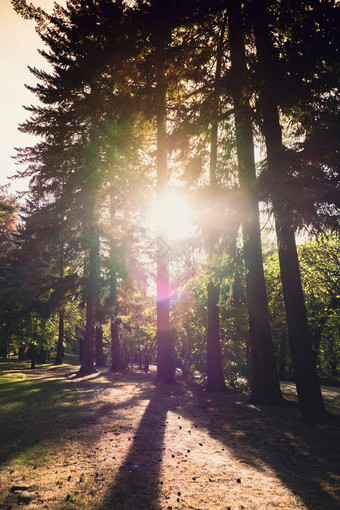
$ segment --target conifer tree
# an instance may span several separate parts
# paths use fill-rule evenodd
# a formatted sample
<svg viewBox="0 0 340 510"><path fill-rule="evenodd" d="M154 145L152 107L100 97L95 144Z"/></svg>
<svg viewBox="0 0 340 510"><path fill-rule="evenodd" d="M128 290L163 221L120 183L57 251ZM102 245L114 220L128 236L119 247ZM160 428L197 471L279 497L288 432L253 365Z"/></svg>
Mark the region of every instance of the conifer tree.
<svg viewBox="0 0 340 510"><path fill-rule="evenodd" d="M283 144L282 131L279 114L279 105L282 94L277 84L280 74L280 63L273 42L273 35L270 31L269 24L268 2L264 0L252 0L251 11L254 28L257 57L257 68L259 88L259 108L262 119L262 130L265 138L267 154L267 175L273 185L270 194L274 214L282 283L290 345L294 369L294 373L302 416L308 420L317 420L324 416L324 407L316 370L316 366L308 324L307 315L301 280L295 237L296 221L294 217L294 210L299 209L292 194L284 193L281 186L289 177L290 170L285 154L285 148ZM300 185L297 180L296 186Z"/></svg>
<svg viewBox="0 0 340 510"><path fill-rule="evenodd" d="M246 272L247 299L249 318L249 328L252 374L251 400L258 403L277 404L283 402L276 367L274 353L274 347L271 334L263 266L259 217L259 208L255 190L256 173L255 168L251 112L245 54L244 31L241 4L240 0L231 0L228 4L228 32L231 62L231 88L230 92L234 102L235 116L236 140L238 159L238 171L240 188L244 196L245 204L242 221L243 249Z"/></svg>

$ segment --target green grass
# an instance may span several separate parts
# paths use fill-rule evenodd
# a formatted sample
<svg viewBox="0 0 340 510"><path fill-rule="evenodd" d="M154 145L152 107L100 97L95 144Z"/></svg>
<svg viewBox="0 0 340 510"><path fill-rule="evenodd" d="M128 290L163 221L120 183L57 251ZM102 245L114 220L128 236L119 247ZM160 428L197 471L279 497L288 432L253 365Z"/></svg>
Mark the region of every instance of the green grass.
<svg viewBox="0 0 340 510"><path fill-rule="evenodd" d="M27 467L30 465L34 464L35 466L39 465L40 466L48 464L50 460L50 453L47 447L41 447L37 445L33 445L24 451L20 453L16 456L15 461L18 467Z"/></svg>
<svg viewBox="0 0 340 510"><path fill-rule="evenodd" d="M41 448L37 443L48 438L49 434L53 435L53 423L62 419L65 412L74 409L70 400L71 389L70 382L50 379L31 379L29 375L33 372L27 370L27 363L18 363L0 364L0 465L8 461L16 461L23 464L28 463L35 459L47 459L48 453L45 447Z"/></svg>

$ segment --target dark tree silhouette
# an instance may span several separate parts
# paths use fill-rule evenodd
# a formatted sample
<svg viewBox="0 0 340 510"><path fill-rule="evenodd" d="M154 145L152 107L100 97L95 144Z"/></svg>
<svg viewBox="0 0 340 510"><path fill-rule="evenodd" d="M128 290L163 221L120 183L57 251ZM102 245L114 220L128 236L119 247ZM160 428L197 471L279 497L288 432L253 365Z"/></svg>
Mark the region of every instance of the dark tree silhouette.
<svg viewBox="0 0 340 510"><path fill-rule="evenodd" d="M272 199L275 221L280 267L290 346L294 369L294 373L302 416L306 419L311 420L317 419L324 414L324 407L318 379L314 354L308 326L307 315L302 286L295 238L293 214L289 203L279 190L272 192ZM268 173L273 183L278 182L278 189L285 176L284 160L281 159L284 151L278 108L276 81L277 74L275 70L277 66L271 35L269 30L267 9L265 0L252 0L252 11L255 34L258 63L259 81L262 85L260 91L260 105L262 117L262 127L266 143L268 167Z"/></svg>
<svg viewBox="0 0 340 510"><path fill-rule="evenodd" d="M256 178L252 129L251 110L249 102L248 79L245 55L244 30L243 26L241 4L240 0L233 0L228 3L228 19L230 54L232 67L231 90L235 111L236 140L238 159L238 170L240 185L245 201L242 223L244 262L246 269L246 281L249 322L249 328L251 355L252 377L251 400L258 403L277 404L283 401L276 369L274 354L274 348L270 329L268 307L263 267L258 202L254 191Z"/></svg>

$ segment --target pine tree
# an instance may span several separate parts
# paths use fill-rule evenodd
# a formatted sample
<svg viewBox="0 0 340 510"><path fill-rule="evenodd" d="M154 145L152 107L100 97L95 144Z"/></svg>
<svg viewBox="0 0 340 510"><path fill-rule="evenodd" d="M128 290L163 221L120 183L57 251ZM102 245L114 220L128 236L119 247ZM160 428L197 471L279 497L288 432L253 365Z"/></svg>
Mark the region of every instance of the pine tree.
<svg viewBox="0 0 340 510"><path fill-rule="evenodd" d="M249 100L248 75L245 56L244 32L240 0L231 0L228 5L228 23L231 64L231 88L230 92L234 103L239 182L246 203L242 221L243 249L246 271L247 299L248 304L252 374L251 400L258 403L277 404L281 403L282 397L276 369L270 326L262 257L258 202L255 193L255 185L256 177L252 128L251 111Z"/></svg>
<svg viewBox="0 0 340 510"><path fill-rule="evenodd" d="M106 180L110 180L116 169L112 162L114 151L119 152L122 138L130 133L133 119L128 116L134 111L131 107L133 94L127 93L126 81L130 78L122 71L123 65L131 54L126 38L126 32L122 29L125 7L121 2L102 1L84 4L74 1L69 2L66 8L56 6L53 13L49 16L38 9L26 8L23 14L35 18L39 23L39 33L49 50L41 53L52 64L53 72L48 73L32 69L33 74L42 82L31 88L43 105L29 108L33 116L22 127L22 131L43 135L43 140L34 147L22 150L19 156L22 161L31 163L26 171L26 175L31 175L31 191L38 197L45 197L63 209L69 227L66 236L66 242L78 250L78 257L83 258L85 267L86 323L85 337L82 343L82 361L81 374L95 371L93 362L95 311L98 295L100 234L98 227ZM113 135L111 125L120 125L121 132L119 136Z"/></svg>
<svg viewBox="0 0 340 510"><path fill-rule="evenodd" d="M207 390L213 392L222 392L226 390L225 380L223 372L222 363L220 340L219 302L220 292L220 286L211 280L208 284L208 313L207 336ZM223 48L227 18L226 13L222 19L221 28L218 37L216 52L216 62L215 81L213 93L211 122L210 145L210 162L209 169L210 187L213 195L217 190L217 180L216 176L217 162L218 136L219 114L219 110L221 91L221 72L223 53Z"/></svg>
<svg viewBox="0 0 340 510"><path fill-rule="evenodd" d="M267 175L273 185L271 192L271 198L274 214L281 274L290 346L294 368L294 372L301 411L304 419L311 420L320 419L324 414L324 407L316 370L315 358L312 347L302 286L295 237L295 225L294 210L295 206L293 197L282 193L282 184L287 178L287 161L284 148L279 113L280 94L276 93L281 89L276 85L280 75L279 63L276 54L269 27L268 9L266 0L252 0L252 19L254 26L257 56L258 61L257 66L259 88L259 105L262 118L262 130L265 138L267 154Z"/></svg>

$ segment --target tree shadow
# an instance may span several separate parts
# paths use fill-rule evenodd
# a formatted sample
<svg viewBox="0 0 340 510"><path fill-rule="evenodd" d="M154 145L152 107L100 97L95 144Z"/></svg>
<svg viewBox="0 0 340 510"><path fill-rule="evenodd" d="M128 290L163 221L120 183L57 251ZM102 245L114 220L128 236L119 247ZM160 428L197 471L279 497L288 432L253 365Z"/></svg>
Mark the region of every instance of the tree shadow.
<svg viewBox="0 0 340 510"><path fill-rule="evenodd" d="M164 446L164 435L166 424L166 418L169 407L167 400L159 389L155 388L138 427L130 450L102 504L101 509L137 510L158 510L162 508L159 500L161 483L160 476Z"/></svg>
<svg viewBox="0 0 340 510"><path fill-rule="evenodd" d="M151 377L141 373L130 372L115 374L109 371L103 371L96 379L71 381L67 373L63 379L36 379L4 383L0 396L2 423L0 427L0 438L2 443L0 464L12 459L28 450L38 441L49 446L51 450L62 442L74 441L88 445L89 432L93 448L107 430L107 424L117 425L119 420L123 420L124 430L131 429L130 423L122 417L126 408L148 402L126 458L100 506L103 509L128 510L140 509L157 510L161 509L160 496L162 490L161 475L165 428L168 411L176 409L176 413L191 421L192 425L217 440L236 459L240 459L251 468L262 471L269 467L288 489L298 496L308 510L340 509L339 495L336 491L336 481L340 474L340 428L335 424L306 424L301 421L298 407L280 408L249 405L244 397L232 391L222 395L205 393L200 386L192 385L185 391L180 383L177 388L151 385ZM104 389L113 390L131 384L131 394L119 402L112 398L105 400L100 397ZM83 403L78 409L77 401ZM93 400L88 401L89 394Z"/></svg>
<svg viewBox="0 0 340 510"><path fill-rule="evenodd" d="M45 378L41 377L35 378L2 383L0 389L0 468L8 461L14 460L29 453L32 448L48 446L49 452L58 445L61 440L68 442L76 439L77 443L87 443L89 426L91 430L91 437L93 445L101 438L103 431L102 419L112 415L114 423L122 419L122 411L137 404L142 400L149 399L154 387L138 384L146 378L139 374L127 373L121 376L104 371L100 374L104 380L93 379L73 380L72 373L66 372L63 377L60 370L60 378L50 378L50 374L46 374ZM135 389L132 394L119 402L89 398L88 397L104 390L112 390L126 384L133 384Z"/></svg>
<svg viewBox="0 0 340 510"><path fill-rule="evenodd" d="M269 467L289 490L301 499L308 510L340 509L340 493L336 489L336 481L340 475L340 449L336 446L340 444L340 428L336 422L322 425L306 423L301 420L298 408L294 406L286 408L263 406L254 406L247 403L245 398L233 391L225 395L211 394L205 392L197 386L193 386L191 396L181 403L177 411L198 427L206 429L211 437L218 440L235 458L256 469L262 471ZM197 408L203 413L204 419L198 419Z"/></svg>

